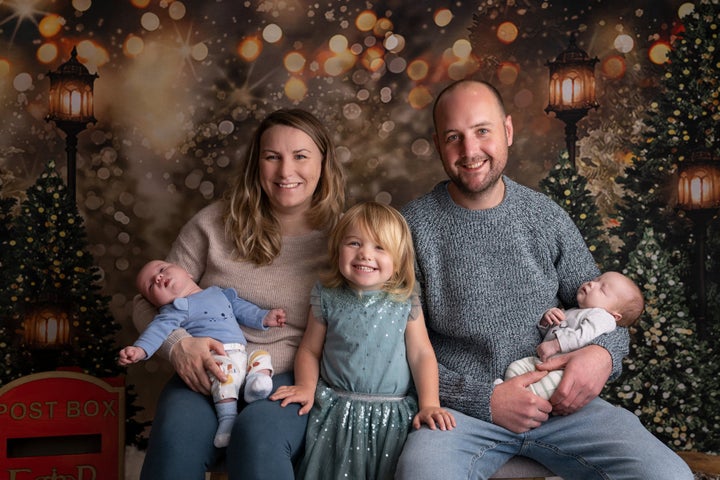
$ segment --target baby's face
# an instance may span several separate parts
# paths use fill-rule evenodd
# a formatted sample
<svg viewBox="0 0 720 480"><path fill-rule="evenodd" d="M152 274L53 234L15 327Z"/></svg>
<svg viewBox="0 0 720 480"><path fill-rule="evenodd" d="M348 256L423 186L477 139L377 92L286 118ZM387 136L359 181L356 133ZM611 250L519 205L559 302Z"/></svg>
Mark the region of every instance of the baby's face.
<svg viewBox="0 0 720 480"><path fill-rule="evenodd" d="M618 310L625 300L626 296L626 290L632 286L627 283L631 281L617 272L606 272L598 277L581 285L578 290L576 298L580 308L602 308L610 312L614 312Z"/></svg>
<svg viewBox="0 0 720 480"><path fill-rule="evenodd" d="M157 307L171 303L175 298L186 296L187 290L196 284L188 272L182 268L174 264L159 260L155 260L150 262L144 266L138 274L136 281L139 292L149 301Z"/></svg>

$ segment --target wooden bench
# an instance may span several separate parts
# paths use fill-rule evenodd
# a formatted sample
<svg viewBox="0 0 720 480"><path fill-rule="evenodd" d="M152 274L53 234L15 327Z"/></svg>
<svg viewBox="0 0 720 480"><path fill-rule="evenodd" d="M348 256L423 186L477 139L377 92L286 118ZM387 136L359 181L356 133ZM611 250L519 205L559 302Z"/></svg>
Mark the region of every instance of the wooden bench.
<svg viewBox="0 0 720 480"><path fill-rule="evenodd" d="M554 476L554 474L540 464L530 459L523 457L514 457L500 468L491 478L496 479L510 479L539 480ZM227 480L227 476L224 472L224 463L218 466L216 470L209 472L209 480Z"/></svg>

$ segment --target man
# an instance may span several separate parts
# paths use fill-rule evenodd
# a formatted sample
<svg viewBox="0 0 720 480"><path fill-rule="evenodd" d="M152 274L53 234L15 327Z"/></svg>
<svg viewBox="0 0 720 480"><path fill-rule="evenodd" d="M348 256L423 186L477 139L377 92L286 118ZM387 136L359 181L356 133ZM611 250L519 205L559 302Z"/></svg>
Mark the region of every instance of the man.
<svg viewBox="0 0 720 480"><path fill-rule="evenodd" d="M692 479L692 474L683 461L644 428L635 415L597 398L608 378L620 375L622 358L628 353L628 331L621 328L597 338L591 345L546 361L538 370L496 383L512 360L533 354L541 337L535 325L546 309L559 305L574 306L577 287L600 274L580 234L568 215L550 199L503 176L514 134L511 117L506 114L499 93L487 83L467 80L453 83L438 95L433 112L435 126L434 141L449 180L438 184L433 191L407 205L403 211L414 234L418 275L429 332L439 362L441 403L456 411L457 428L439 434L426 428L411 432L399 462L397 479L486 479L515 454L534 458L565 479ZM562 381L548 402L526 389L553 369L565 369Z"/></svg>

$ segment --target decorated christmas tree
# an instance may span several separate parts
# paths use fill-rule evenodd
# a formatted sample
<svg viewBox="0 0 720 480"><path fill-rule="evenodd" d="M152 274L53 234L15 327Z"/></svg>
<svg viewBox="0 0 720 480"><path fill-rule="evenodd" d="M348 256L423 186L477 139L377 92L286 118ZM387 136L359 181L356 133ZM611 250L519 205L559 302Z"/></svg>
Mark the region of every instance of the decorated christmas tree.
<svg viewBox="0 0 720 480"><path fill-rule="evenodd" d="M559 160L547 177L540 181L540 188L557 203L566 210L582 234L596 262L602 270L610 254L610 248L606 238L607 234L603 226L602 219L595 204L593 196L587 187L587 180L577 172L571 162L567 151L562 151Z"/></svg>
<svg viewBox="0 0 720 480"><path fill-rule="evenodd" d="M720 61L720 2L716 0L697 0L693 11L682 18L682 25L672 44L658 90L647 111L645 135L635 147L635 161L618 180L625 191L625 201L619 210L620 224L616 233L626 243L617 260L620 264L624 263L646 227L662 227L670 244L686 243L688 223L680 221L672 201L677 181L675 176L680 163L688 161L694 152L705 151L720 157L720 120L718 68Z"/></svg>
<svg viewBox="0 0 720 480"><path fill-rule="evenodd" d="M659 240L663 236L648 227L631 255L624 272L642 288L646 302L645 311L638 323L631 328L631 353L624 361L622 377L605 388L604 396L609 402L620 405L636 413L647 429L675 450L719 451L720 443L717 432L720 427L720 393L716 388L720 367L716 353L708 342L699 336L689 313L682 277L680 252L661 249Z"/></svg>
<svg viewBox="0 0 720 480"><path fill-rule="evenodd" d="M45 171L27 193L27 198L20 206L19 214L13 218L12 232L2 244L3 256L9 258L0 275L1 294L0 313L4 325L11 325L21 333L15 341L33 352L29 365L14 367L0 378L0 384L21 376L54 366L49 361L59 366L80 368L86 373L100 377L116 375L121 372L115 361L114 335L119 328L107 309L108 298L100 294L99 272L86 248L87 242L82 219L62 180L55 171L54 162L49 162Z"/></svg>
<svg viewBox="0 0 720 480"><path fill-rule="evenodd" d="M119 327L108 310L108 298L100 293L100 273L87 249L87 241L82 219L72 198L67 195L67 189L51 161L33 186L27 190L27 199L20 204L18 214L12 215L13 199L0 198L0 211L3 233L0 247L0 386L22 376L59 367L77 368L88 374L99 377L117 376L124 371L116 364L117 348L113 342ZM143 443L141 436L144 425L131 419L139 409L133 405L136 396L131 386L126 386L126 437L128 443Z"/></svg>

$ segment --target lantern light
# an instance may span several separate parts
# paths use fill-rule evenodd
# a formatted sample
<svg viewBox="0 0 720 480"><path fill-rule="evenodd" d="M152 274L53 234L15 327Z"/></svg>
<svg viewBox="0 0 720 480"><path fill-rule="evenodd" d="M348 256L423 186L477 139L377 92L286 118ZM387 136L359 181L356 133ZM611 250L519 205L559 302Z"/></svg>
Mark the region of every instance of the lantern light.
<svg viewBox="0 0 720 480"><path fill-rule="evenodd" d="M59 307L50 305L40 305L28 312L25 316L23 321L24 339L25 343L34 348L58 348L69 344L70 338L70 322L68 317L68 313Z"/></svg>
<svg viewBox="0 0 720 480"><path fill-rule="evenodd" d="M49 111L45 121L51 121L66 134L67 170L67 185L70 198L75 199L76 184L75 179L77 144L77 135L86 128L88 124L95 123L94 112L93 88L94 82L98 75L89 73L88 69L77 60L77 48L73 47L70 60L59 66L55 72L47 72L50 79L49 104Z"/></svg>
<svg viewBox="0 0 720 480"><path fill-rule="evenodd" d="M545 63L549 68L549 105L544 109L546 113L554 112L556 116L566 124L565 132L567 148L571 162L575 165L577 134L577 123L586 116L590 109L597 109L599 105L596 100L596 86L594 72L595 64L600 60L596 57L591 59L586 52L579 48L576 43L575 35L571 35L568 48L559 54L555 60Z"/></svg>
<svg viewBox="0 0 720 480"><path fill-rule="evenodd" d="M720 208L720 157L707 150L700 150L692 153L689 159L680 163L678 169L678 207L684 211L687 217L691 219L693 224L693 233L696 243L695 277L698 302L696 317L698 329L702 335L709 335L711 331L706 324L707 310L706 285L706 243L708 222L715 216Z"/></svg>

